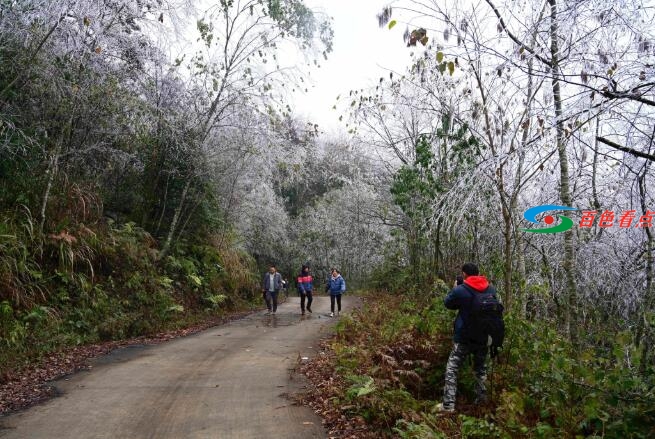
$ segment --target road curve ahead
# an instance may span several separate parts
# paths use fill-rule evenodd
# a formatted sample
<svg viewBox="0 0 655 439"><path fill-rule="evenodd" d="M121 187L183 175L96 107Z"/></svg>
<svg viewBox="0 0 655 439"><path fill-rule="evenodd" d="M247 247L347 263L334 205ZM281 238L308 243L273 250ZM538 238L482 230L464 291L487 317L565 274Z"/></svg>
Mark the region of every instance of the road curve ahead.
<svg viewBox="0 0 655 439"><path fill-rule="evenodd" d="M267 316L260 312L234 322L160 345L124 348L96 361L91 371L78 373L54 383L61 396L22 412L0 419L0 438L12 439L97 438L163 439L210 438L214 439L325 438L326 434L318 417L309 409L293 405L284 395L301 390L300 377L292 373L300 357L310 357L316 353L319 339L327 334L335 320L328 317L330 298L322 297L315 298L312 315L301 317L297 297L292 297L280 306L276 316ZM355 301L344 296L344 309L348 309Z"/></svg>

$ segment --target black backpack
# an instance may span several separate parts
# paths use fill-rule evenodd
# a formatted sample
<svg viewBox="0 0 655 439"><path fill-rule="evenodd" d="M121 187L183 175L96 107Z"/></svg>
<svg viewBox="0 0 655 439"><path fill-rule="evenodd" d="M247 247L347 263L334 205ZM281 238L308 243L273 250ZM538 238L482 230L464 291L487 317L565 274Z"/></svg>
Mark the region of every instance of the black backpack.
<svg viewBox="0 0 655 439"><path fill-rule="evenodd" d="M464 327L464 338L475 344L488 345L490 348L490 354L493 359L502 345L505 334L505 327L503 319L503 315L504 307L498 300L493 289L489 287L483 292L476 292L466 285L462 285L472 294L472 298L470 312Z"/></svg>

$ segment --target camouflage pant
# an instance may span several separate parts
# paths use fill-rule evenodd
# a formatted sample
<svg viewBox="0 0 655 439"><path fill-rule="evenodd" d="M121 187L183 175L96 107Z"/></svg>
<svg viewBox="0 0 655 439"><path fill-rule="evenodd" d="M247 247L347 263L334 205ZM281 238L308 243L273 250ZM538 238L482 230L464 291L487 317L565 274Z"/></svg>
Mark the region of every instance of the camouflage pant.
<svg viewBox="0 0 655 439"><path fill-rule="evenodd" d="M485 363L487 352L487 347L463 343L455 343L451 352L446 367L443 406L449 409L455 407L456 392L457 386L457 374L464 361L470 353L473 355L474 371L476 379L475 390L477 400L484 400L486 397L486 389L485 385L486 377L486 367Z"/></svg>

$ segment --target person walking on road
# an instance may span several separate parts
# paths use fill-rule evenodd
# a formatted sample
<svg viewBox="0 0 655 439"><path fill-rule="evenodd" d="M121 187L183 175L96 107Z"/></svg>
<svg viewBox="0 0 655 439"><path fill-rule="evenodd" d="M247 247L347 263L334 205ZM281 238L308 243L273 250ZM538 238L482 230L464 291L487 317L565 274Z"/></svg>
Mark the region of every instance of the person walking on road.
<svg viewBox="0 0 655 439"><path fill-rule="evenodd" d="M307 298L307 304L306 308L309 313L312 313L311 305L313 300L313 278L310 272L309 266L303 265L300 273L297 278L297 283L298 291L300 295L301 313L303 315L305 315L305 301Z"/></svg>
<svg viewBox="0 0 655 439"><path fill-rule="evenodd" d="M337 315L339 315L341 311L341 295L345 292L346 288L345 280L343 278L340 273L336 268L331 268L331 276L328 280L327 288L330 294L331 304L331 310L330 317L334 317L335 307L335 300L337 304Z"/></svg>
<svg viewBox="0 0 655 439"><path fill-rule="evenodd" d="M263 276L262 289L268 310L267 314L276 313L277 309L279 292L282 287L282 282L280 273L277 272L274 264L269 265L269 271Z"/></svg>

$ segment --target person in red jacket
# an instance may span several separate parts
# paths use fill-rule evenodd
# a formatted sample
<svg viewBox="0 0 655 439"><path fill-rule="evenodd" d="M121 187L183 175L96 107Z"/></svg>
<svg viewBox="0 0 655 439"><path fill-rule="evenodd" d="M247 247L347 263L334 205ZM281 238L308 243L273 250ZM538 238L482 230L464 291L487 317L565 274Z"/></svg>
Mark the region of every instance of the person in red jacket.
<svg viewBox="0 0 655 439"><path fill-rule="evenodd" d="M307 306L306 308L309 313L312 313L311 306L313 299L313 278L310 273L310 269L307 265L303 265L300 273L297 278L297 285L301 300L301 314L305 316L305 301L307 298Z"/></svg>
<svg viewBox="0 0 655 439"><path fill-rule="evenodd" d="M486 277L480 275L478 267L472 263L465 263L462 267L463 282L460 284L459 280L444 300L444 304L446 308L459 311L455 321L454 330L454 345L449 357L446 368L443 402L436 405L437 412L454 412L457 383L457 375L461 366L469 355L473 355L473 366L476 381L474 387L477 404L487 400L485 382L487 377L486 368L486 360L488 349L487 345L471 341L467 336L467 328L471 311L473 294L488 294L497 295L494 287L490 285Z"/></svg>

